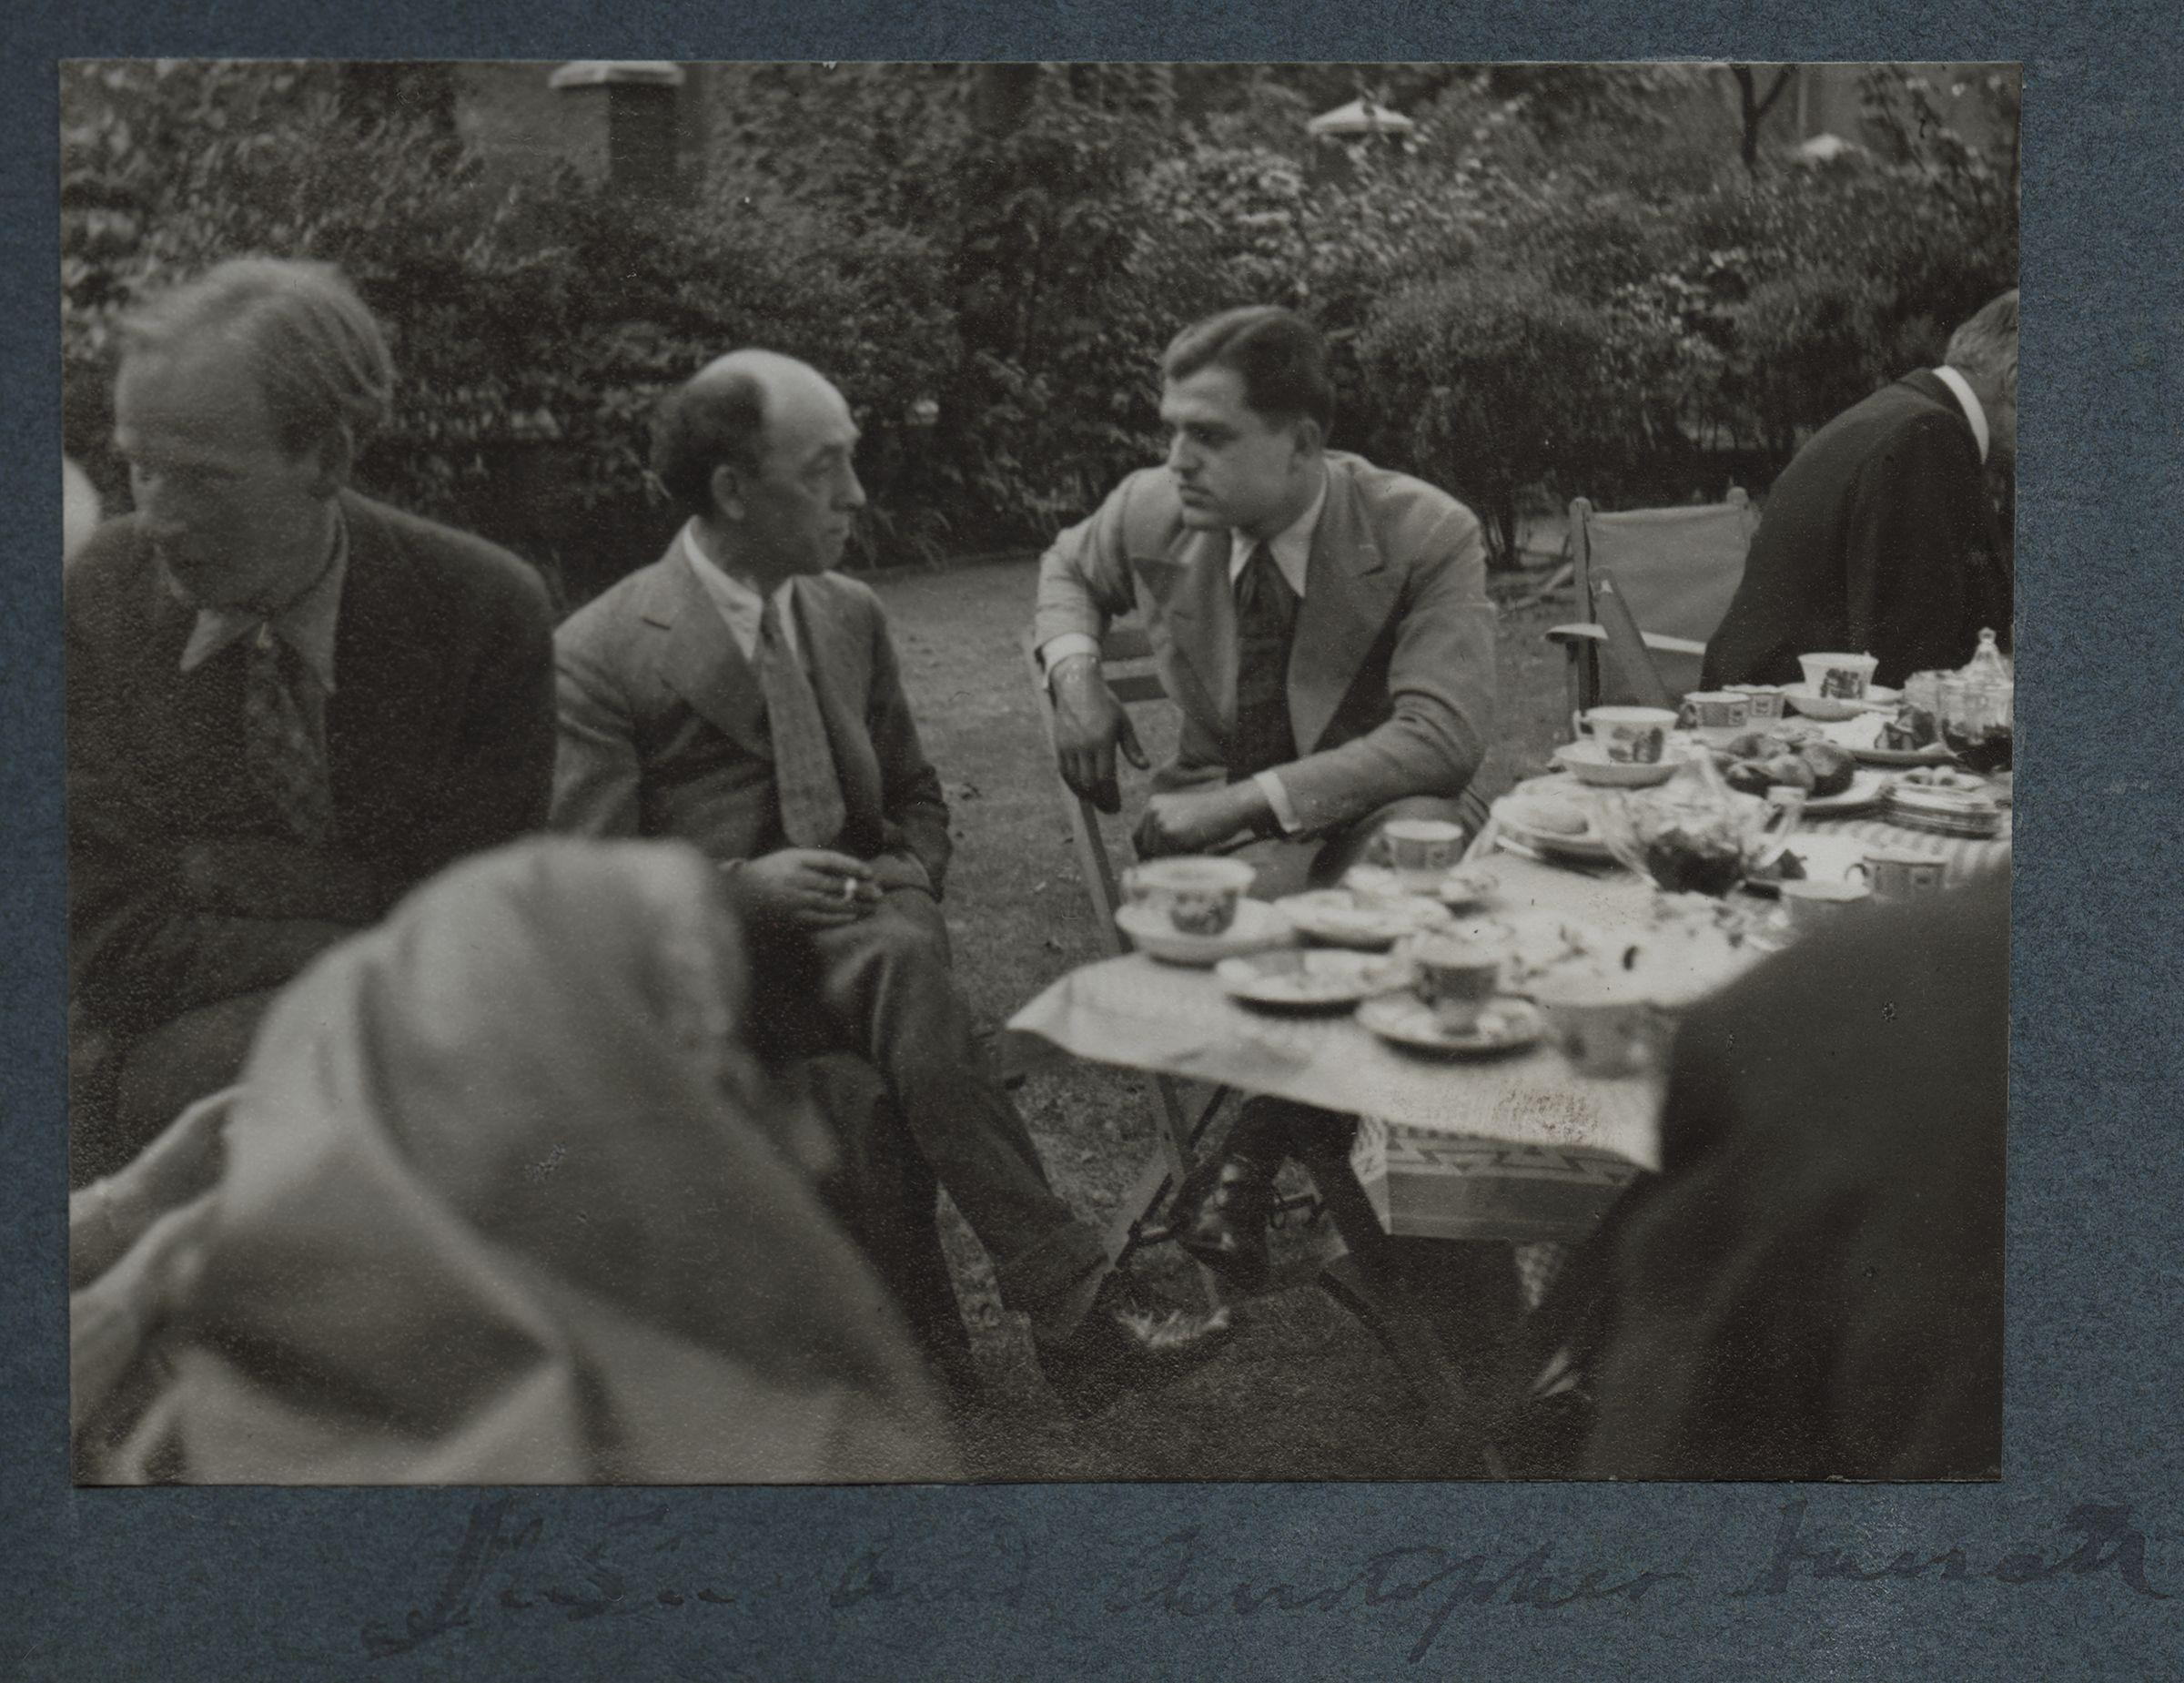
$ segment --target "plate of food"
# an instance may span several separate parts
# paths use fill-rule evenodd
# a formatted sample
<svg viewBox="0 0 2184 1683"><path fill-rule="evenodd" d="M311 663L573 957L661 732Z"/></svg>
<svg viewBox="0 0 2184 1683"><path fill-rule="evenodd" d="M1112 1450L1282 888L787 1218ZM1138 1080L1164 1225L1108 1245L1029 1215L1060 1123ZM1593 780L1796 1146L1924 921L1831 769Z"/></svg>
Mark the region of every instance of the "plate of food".
<svg viewBox="0 0 2184 1683"><path fill-rule="evenodd" d="M1825 738L1845 748L1861 763L1887 767L1950 763L1950 751L1928 731L1921 744L1917 729L1902 725L1900 713L1894 716L1880 713L1866 713L1854 718L1832 723L1825 727Z"/></svg>
<svg viewBox="0 0 2184 1683"><path fill-rule="evenodd" d="M1847 720L1864 714L1894 713L1899 698L1897 690L1878 684L1869 685L1863 699L1823 695L1805 683L1784 686L1783 694L1789 706L1806 716L1822 721Z"/></svg>
<svg viewBox="0 0 2184 1683"><path fill-rule="evenodd" d="M1899 775L1888 795L1887 813L1893 822L1934 833L1973 839L1987 839L1999 833L2001 808L1985 778L1950 766L1916 766Z"/></svg>
<svg viewBox="0 0 2184 1683"><path fill-rule="evenodd" d="M1378 894L1347 886L1299 893L1275 902L1299 934L1311 940L1333 946L1369 950L1385 950L1401 938L1447 926L1453 918L1449 907L1437 900L1409 893Z"/></svg>
<svg viewBox="0 0 2184 1683"><path fill-rule="evenodd" d="M1885 784L1872 774L1862 787L1854 755L1847 748L1830 741L1815 727L1797 725L1745 733L1714 749L1714 764L1727 787L1739 794L1764 796L1773 787L1795 787L1805 794L1807 811L1847 811L1876 804L1885 791Z"/></svg>
<svg viewBox="0 0 2184 1683"><path fill-rule="evenodd" d="M1242 1003L1284 1011L1327 1011L1347 1009L1372 995L1403 986L1411 972L1407 962L1381 955L1339 948L1307 948L1272 951L1225 959L1215 966L1214 976L1225 993Z"/></svg>
<svg viewBox="0 0 2184 1683"><path fill-rule="evenodd" d="M1442 1056L1489 1056L1522 1049L1538 1041L1545 1029L1542 1013L1532 1001L1513 996L1499 996L1490 1001L1469 1029L1455 1032L1445 1028L1429 1007L1412 992L1400 990L1366 999L1358 1008L1358 1021L1377 1036L1410 1049Z"/></svg>
<svg viewBox="0 0 2184 1683"><path fill-rule="evenodd" d="M1226 959L1294 944L1295 932L1286 915L1274 904L1245 897L1238 901L1235 918L1228 928L1218 934L1203 935L1178 931L1165 909L1143 904L1124 905L1116 914L1116 924L1136 947L1158 961L1204 968Z"/></svg>
<svg viewBox="0 0 2184 1683"><path fill-rule="evenodd" d="M1747 891L1767 897L1775 896L1782 880L1850 881L1854 867L1861 865L1871 845L1848 836L1794 834L1781 854L1760 872L1746 876L1743 885Z"/></svg>
<svg viewBox="0 0 2184 1683"><path fill-rule="evenodd" d="M1452 909L1473 905L1491 897L1500 885L1493 872L1481 865L1460 864L1441 872L1401 873L1390 867L1374 865L1358 865L1345 874L1342 885L1366 897L1386 897L1405 895L1425 897Z"/></svg>
<svg viewBox="0 0 2184 1683"><path fill-rule="evenodd" d="M1512 839L1532 851L1543 857L1592 864L1612 864L1615 861L1591 812L1582 803L1563 796L1542 794L1502 804L1495 810L1495 819Z"/></svg>

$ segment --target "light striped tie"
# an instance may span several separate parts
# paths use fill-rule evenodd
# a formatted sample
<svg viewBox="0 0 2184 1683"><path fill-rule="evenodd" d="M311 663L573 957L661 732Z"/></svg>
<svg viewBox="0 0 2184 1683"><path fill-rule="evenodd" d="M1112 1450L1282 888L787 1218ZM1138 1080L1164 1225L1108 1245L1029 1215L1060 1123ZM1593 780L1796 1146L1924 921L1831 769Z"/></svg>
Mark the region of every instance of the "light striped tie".
<svg viewBox="0 0 2184 1683"><path fill-rule="evenodd" d="M828 847L837 841L846 818L846 808L815 692L782 632L777 598L769 595L763 610L754 662L766 706L774 751L776 793L783 831L791 846Z"/></svg>

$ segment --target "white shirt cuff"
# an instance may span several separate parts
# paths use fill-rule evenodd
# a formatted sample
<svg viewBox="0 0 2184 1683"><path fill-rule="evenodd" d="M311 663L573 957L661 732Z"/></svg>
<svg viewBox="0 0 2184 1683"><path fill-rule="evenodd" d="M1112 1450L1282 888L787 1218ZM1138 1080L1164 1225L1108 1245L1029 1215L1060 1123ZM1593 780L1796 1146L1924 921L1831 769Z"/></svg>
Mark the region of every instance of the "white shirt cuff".
<svg viewBox="0 0 2184 1683"><path fill-rule="evenodd" d="M1301 826L1283 785L1273 771L1264 770L1253 775L1253 780L1264 794L1278 822L1285 834L1296 834Z"/></svg>
<svg viewBox="0 0 2184 1683"><path fill-rule="evenodd" d="M1102 651L1099 640L1088 634L1079 632L1060 634L1040 646L1038 653L1042 669L1050 686L1055 669L1064 661L1076 655L1086 654L1097 658Z"/></svg>

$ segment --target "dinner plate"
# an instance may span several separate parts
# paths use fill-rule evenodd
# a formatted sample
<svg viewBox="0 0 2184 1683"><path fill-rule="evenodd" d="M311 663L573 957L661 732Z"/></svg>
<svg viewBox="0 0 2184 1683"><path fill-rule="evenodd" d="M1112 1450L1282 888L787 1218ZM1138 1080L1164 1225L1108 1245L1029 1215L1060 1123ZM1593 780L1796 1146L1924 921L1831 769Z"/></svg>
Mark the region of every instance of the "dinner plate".
<svg viewBox="0 0 2184 1683"><path fill-rule="evenodd" d="M1116 924L1136 947L1158 961L1205 968L1226 959L1289 945L1295 935L1287 917L1273 904L1247 897L1239 901L1237 918L1228 929L1212 937L1187 934L1176 930L1164 911L1143 905L1126 905L1116 913Z"/></svg>
<svg viewBox="0 0 2184 1683"><path fill-rule="evenodd" d="M1297 1012L1346 1009L1370 996L1401 985L1411 972L1406 963L1380 955L1334 948L1269 951L1221 960L1213 969L1218 983L1231 999L1264 1009Z"/></svg>
<svg viewBox="0 0 2184 1683"><path fill-rule="evenodd" d="M1490 1055L1514 1050L1534 1044L1544 1031L1544 1021L1539 1009L1529 1000L1512 996L1499 996L1490 1002L1470 1029L1455 1034L1442 1027L1430 1009L1413 992L1390 992L1365 999L1357 1009L1358 1020L1377 1036L1408 1049L1445 1056Z"/></svg>
<svg viewBox="0 0 2184 1683"><path fill-rule="evenodd" d="M1951 796L1951 792L1907 790L1899 784L1889 795L1886 814L1891 822L1931 833L1967 839L1990 839L1998 834L2002 816L2000 808L1988 797L1967 799Z"/></svg>
<svg viewBox="0 0 2184 1683"><path fill-rule="evenodd" d="M1798 857L1805 879L1823 881L1850 880L1853 867L1861 864L1873 845L1848 836L1795 834L1790 838L1784 854ZM1765 876L1746 878L1743 886L1752 893L1772 897L1777 894L1780 877L1772 870Z"/></svg>
<svg viewBox="0 0 2184 1683"><path fill-rule="evenodd" d="M1400 938L1447 926L1453 919L1450 909L1440 901L1408 893L1392 897L1370 897L1343 887L1316 890L1288 897L1274 902L1301 936L1330 945L1370 950L1384 950Z"/></svg>
<svg viewBox="0 0 2184 1683"><path fill-rule="evenodd" d="M1367 895L1390 896L1403 894L1426 897L1451 908L1474 905L1491 897L1500 885L1493 872L1481 865L1455 865L1441 872L1400 872L1386 867L1369 865L1354 866L1343 877L1344 886Z"/></svg>
<svg viewBox="0 0 2184 1683"><path fill-rule="evenodd" d="M1613 855L1590 820L1584 832L1572 834L1534 829L1514 816L1503 815L1500 818L1501 827L1511 838L1542 856L1591 864L1613 864Z"/></svg>
<svg viewBox="0 0 2184 1683"><path fill-rule="evenodd" d="M1804 804L1805 814L1823 816L1840 815L1862 811L1878 805L1888 794L1892 780L1883 773L1873 770L1855 770L1849 786L1836 794L1825 796L1807 795Z"/></svg>
<svg viewBox="0 0 2184 1683"><path fill-rule="evenodd" d="M1895 709L1899 694L1896 689L1876 684L1868 686L1866 696L1859 700L1821 696L1806 684L1785 685L1782 691L1786 703L1800 714L1823 721L1845 720L1866 714Z"/></svg>

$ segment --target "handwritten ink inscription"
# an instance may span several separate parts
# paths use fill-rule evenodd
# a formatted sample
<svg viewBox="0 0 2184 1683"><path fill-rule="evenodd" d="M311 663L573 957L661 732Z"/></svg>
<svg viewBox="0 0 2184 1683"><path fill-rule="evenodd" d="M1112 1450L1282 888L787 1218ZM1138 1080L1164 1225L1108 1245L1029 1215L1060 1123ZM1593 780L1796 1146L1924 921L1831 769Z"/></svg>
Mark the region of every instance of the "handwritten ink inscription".
<svg viewBox="0 0 2184 1683"><path fill-rule="evenodd" d="M1573 1558L1557 1542L1526 1542L1483 1548L1411 1542L1271 1577L1218 1557L1195 1526L1134 1546L1122 1543L1098 1580L1096 1605L1108 1615L1158 1615L1199 1626L1270 1617L1366 1618L1387 1623L1412 1664L1426 1659L1466 1608L1567 1615L1603 1606L1651 1608L1697 1597L1779 1597L1877 1585L2104 1583L2151 1600L2170 1597L2154 1580L2148 1540L2127 1506L2087 1504L2068 1509L2051 1542L1995 1553L1952 1542L1879 1553L1832 1544L1813 1522L1806 1498L1780 1502L1771 1526L1743 1540L1725 1536L1718 1560L1601 1561ZM478 1501L433 1595L395 1626L369 1621L359 1633L368 1655L389 1659L495 1619L545 1616L574 1623L603 1617L712 1617L786 1597L807 1617L915 1617L938 1609L1021 1608L1084 1596L1082 1563L1046 1573L1038 1544L1009 1521L958 1535L863 1540L814 1568L794 1571L752 1530L676 1517L666 1505L645 1506L564 1537L511 1495Z"/></svg>

